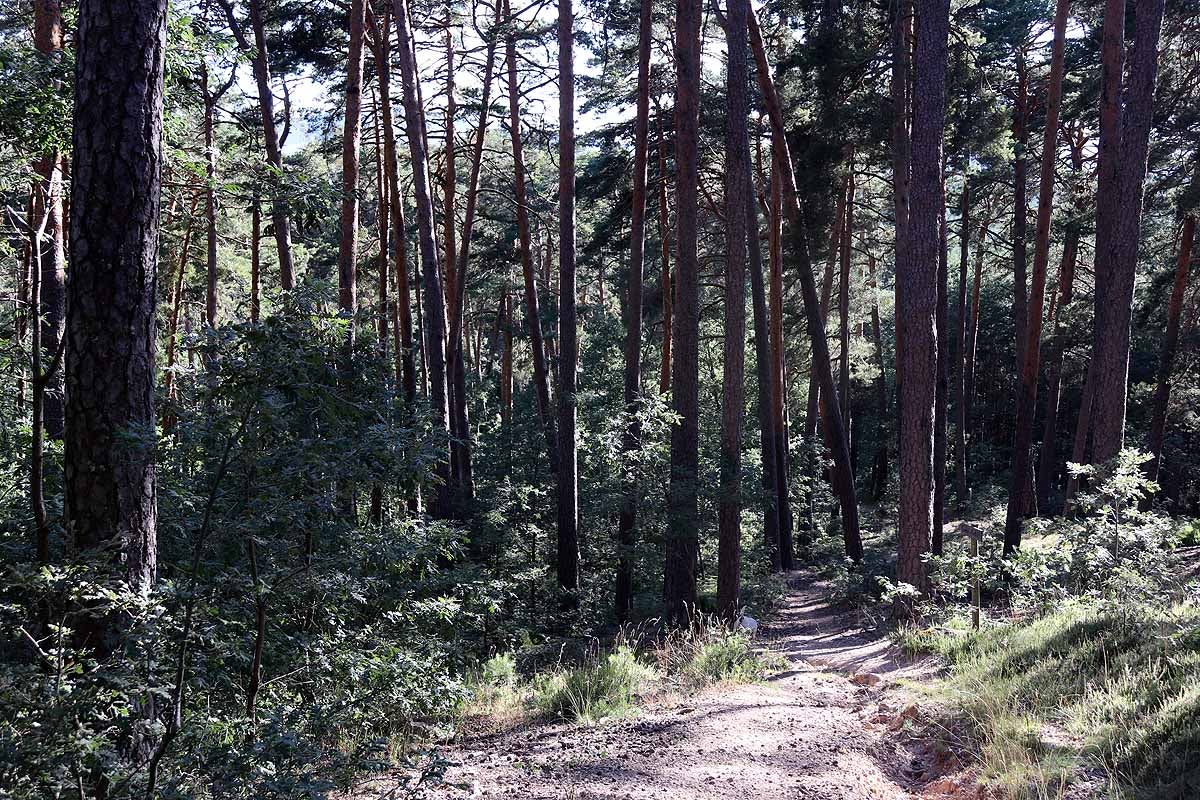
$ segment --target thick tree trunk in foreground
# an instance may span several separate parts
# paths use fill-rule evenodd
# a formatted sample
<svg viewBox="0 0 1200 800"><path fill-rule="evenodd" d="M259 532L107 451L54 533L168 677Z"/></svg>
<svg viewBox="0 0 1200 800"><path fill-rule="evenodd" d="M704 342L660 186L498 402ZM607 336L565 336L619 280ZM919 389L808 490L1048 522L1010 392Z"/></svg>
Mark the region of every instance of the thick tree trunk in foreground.
<svg viewBox="0 0 1200 800"><path fill-rule="evenodd" d="M828 344L823 326L808 247L805 223L797 192L786 142L783 116L776 88L773 81L755 14L752 9L748 15L751 44L757 68L757 78L770 120L774 142L779 147L783 198L791 234L813 352L823 397L822 413L834 459L832 474L834 490L840 501L843 536L847 556L856 562L862 560L862 548L857 501L846 434L839 409L838 395L831 368Z"/></svg>
<svg viewBox="0 0 1200 800"><path fill-rule="evenodd" d="M745 211L751 187L751 170L748 128L749 100L747 36L749 0L730 0L725 29L727 44L727 122L725 171L726 263L724 281L724 328L722 394L720 434L720 482L718 506L718 611L725 619L734 620L740 607L741 550L741 447L744 406L745 303L748 221Z"/></svg>
<svg viewBox="0 0 1200 800"><path fill-rule="evenodd" d="M936 336L940 236L939 219L948 29L948 0L917 0L913 109L911 137L911 189L907 251L896 281L905 287L899 295L897 312L902 343L900 365L905 377L901 385L900 409L901 415L899 542L897 580L924 591L928 583L922 558L932 544L934 485L933 441L939 341Z"/></svg>
<svg viewBox="0 0 1200 800"><path fill-rule="evenodd" d="M703 6L701 0L676 0L675 21L676 26L675 53L677 80L675 98L676 130L676 279L673 318L672 409L679 417L671 432L671 470L669 486L664 590L669 621L680 624L692 613L696 601L700 519L698 504L699 418L698 345L700 310L699 264L697 255L699 154L698 147L701 44L700 35Z"/></svg>
<svg viewBox="0 0 1200 800"><path fill-rule="evenodd" d="M79 6L73 144L71 246L73 260L68 302L66 376L67 396L65 450L67 514L77 547L87 551L115 540L120 543L115 552L124 579L134 592L148 593L156 577L156 513L154 449L155 290L162 162L163 75L166 40L166 0L130 0L118 12L99 0L83 0ZM106 656L116 644L121 617L115 615L91 619L82 631L85 642Z"/></svg>
<svg viewBox="0 0 1200 800"><path fill-rule="evenodd" d="M421 108L417 94L417 69L414 53L410 45L409 24L406 0L395 0L393 10L397 34L407 135L413 174L413 184L417 215L418 241L423 278L424 320L428 339L425 354L429 387L429 401L435 429L438 435L438 465L435 472L440 481L432 510L434 516L444 518L450 515L450 470L449 457L450 435L445 360L445 317L444 294L436 249L432 200L430 190L425 134Z"/></svg>
<svg viewBox="0 0 1200 800"><path fill-rule="evenodd" d="M560 391L558 395L558 436L559 454L557 528L557 579L564 606L574 607L578 602L579 578L577 424L577 383L578 337L576 314L575 136L574 129L575 97L573 52L573 5L571 0L558 0L559 136L559 295Z"/></svg>
<svg viewBox="0 0 1200 800"><path fill-rule="evenodd" d="M558 473L558 448L554 417L552 413L549 386L549 376L544 339L541 326L539 302L534 267L528 208L524 157L519 115L520 91L517 73L516 41L512 27L515 23L508 0L504 0L505 16L510 29L506 35L506 64L507 68L510 133L514 165L514 199L526 303L526 315L533 366L533 378L538 410L544 432L549 463L553 472Z"/></svg>
<svg viewBox="0 0 1200 800"><path fill-rule="evenodd" d="M623 432L622 451L631 457L640 447L641 430L636 418L641 390L641 349L644 270L649 108L649 82L652 24L652 0L641 0L639 27L637 102L634 132L635 145L632 195L630 255L626 309L627 314L624 359L624 405L628 418ZM619 622L627 621L632 607L635 545L637 538L637 503L639 492L636 477L631 471L624 484L624 497L618 520L618 563L615 591L615 610Z"/></svg>
<svg viewBox="0 0 1200 800"><path fill-rule="evenodd" d="M1017 400L1017 413L1012 480L1006 517L1004 551L1007 555L1020 546L1024 519L1034 499L1031 495L1034 488L1031 480L1033 432L1040 358L1040 345L1044 298L1049 255L1059 117L1061 104L1066 27L1070 0L1057 0L1043 142L1033 271L1029 294L1028 314L1025 325L1025 342L1021 350L1024 356Z"/></svg>
<svg viewBox="0 0 1200 800"><path fill-rule="evenodd" d="M1124 67L1125 0L1108 0L1105 10L1102 49L1101 135L1097 210L1095 336L1092 359L1096 369L1093 391L1093 463L1101 464L1116 456L1123 446L1133 294L1141 229L1142 205L1158 62L1157 51L1165 0L1148 0L1137 4L1135 40L1127 85L1121 93L1121 78Z"/></svg>
<svg viewBox="0 0 1200 800"><path fill-rule="evenodd" d="M1163 340L1154 399L1149 444L1152 459L1146 467L1150 480L1157 480L1161 468L1162 452L1171 387L1171 378L1175 354L1177 349L1180 327L1180 319L1184 295L1186 290L1195 235L1196 219L1195 214L1188 214L1184 219L1173 286L1168 305L1167 326Z"/></svg>

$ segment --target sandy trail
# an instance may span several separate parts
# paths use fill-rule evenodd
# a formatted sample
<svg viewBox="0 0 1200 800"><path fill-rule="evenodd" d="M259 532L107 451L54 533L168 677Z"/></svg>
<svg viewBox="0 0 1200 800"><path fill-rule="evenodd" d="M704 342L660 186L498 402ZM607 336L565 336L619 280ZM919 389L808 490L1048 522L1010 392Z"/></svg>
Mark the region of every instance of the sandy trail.
<svg viewBox="0 0 1200 800"><path fill-rule="evenodd" d="M378 786L356 797L470 798L475 797L590 800L604 798L639 800L643 798L801 800L889 800L922 796L920 766L884 724L873 724L897 706L882 688L894 677L915 677L929 665L897 662L887 641L863 632L853 613L831 607L822 599L828 593L798 574L782 610L763 630L763 639L786 657L791 666L760 685L714 686L690 697L654 702L635 718L610 721L590 727L548 723L465 740L446 755L452 764L442 785L412 790ZM884 681L874 688L857 685L846 676L858 672L878 673Z"/></svg>

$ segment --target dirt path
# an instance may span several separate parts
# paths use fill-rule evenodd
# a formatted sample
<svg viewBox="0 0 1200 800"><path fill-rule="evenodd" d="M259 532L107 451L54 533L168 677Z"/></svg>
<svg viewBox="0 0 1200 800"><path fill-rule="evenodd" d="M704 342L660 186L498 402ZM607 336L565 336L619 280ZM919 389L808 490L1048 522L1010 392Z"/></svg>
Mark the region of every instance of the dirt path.
<svg viewBox="0 0 1200 800"><path fill-rule="evenodd" d="M904 701L886 688L895 677L916 677L930 665L898 662L887 642L862 631L853 613L829 607L821 598L826 594L798 575L783 609L762 632L765 641L786 657L791 667L758 685L714 686L695 695L654 703L636 718L612 721L590 727L546 723L464 742L448 755L452 764L444 785L407 795L424 798L464 798L481 797L579 800L665 798L685 800L883 800L942 796L925 788L934 773L891 729L903 721L897 711ZM858 685L846 676L856 673L872 673L859 681L881 679L873 686ZM357 797L405 797L405 792L377 791Z"/></svg>

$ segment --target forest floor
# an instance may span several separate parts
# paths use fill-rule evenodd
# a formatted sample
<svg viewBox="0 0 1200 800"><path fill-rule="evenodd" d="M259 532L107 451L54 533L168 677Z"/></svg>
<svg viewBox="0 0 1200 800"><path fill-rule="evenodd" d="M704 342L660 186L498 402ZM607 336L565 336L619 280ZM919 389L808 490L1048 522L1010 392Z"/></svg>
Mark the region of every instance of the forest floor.
<svg viewBox="0 0 1200 800"><path fill-rule="evenodd" d="M953 753L935 744L938 735L903 683L931 678L939 667L934 659L907 659L854 609L829 605L828 589L795 572L783 607L760 630L759 642L785 657L787 667L759 683L714 685L692 695L664 693L645 699L635 716L584 726L542 720L475 732L465 731L444 755L449 764L443 781L416 788L400 788L398 775L379 780L354 795L358 799L411 797L442 800L482 797L575 800L675 798L682 800L891 800L901 798L986 798Z"/></svg>

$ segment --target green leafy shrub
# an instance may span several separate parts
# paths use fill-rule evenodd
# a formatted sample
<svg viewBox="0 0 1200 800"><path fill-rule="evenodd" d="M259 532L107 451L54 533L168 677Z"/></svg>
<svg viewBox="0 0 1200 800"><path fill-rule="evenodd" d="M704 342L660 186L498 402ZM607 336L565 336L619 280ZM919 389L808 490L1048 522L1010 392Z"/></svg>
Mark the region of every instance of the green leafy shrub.
<svg viewBox="0 0 1200 800"><path fill-rule="evenodd" d="M654 674L651 668L640 662L635 652L626 645L577 667L555 671L541 679L541 685L537 687L537 704L544 712L568 720L586 723L593 723L602 719L627 713L640 689Z"/></svg>

